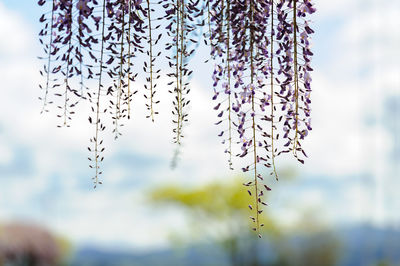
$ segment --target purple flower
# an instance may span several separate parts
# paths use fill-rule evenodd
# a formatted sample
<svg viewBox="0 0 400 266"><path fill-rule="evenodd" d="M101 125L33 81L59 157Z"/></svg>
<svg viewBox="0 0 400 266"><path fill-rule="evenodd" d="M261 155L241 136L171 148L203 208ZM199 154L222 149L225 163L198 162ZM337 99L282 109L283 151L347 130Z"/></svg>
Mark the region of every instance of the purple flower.
<svg viewBox="0 0 400 266"><path fill-rule="evenodd" d="M76 5L76 7L82 15L83 13L86 18L89 15L91 10L90 9L88 6L88 4L89 0L79 0Z"/></svg>

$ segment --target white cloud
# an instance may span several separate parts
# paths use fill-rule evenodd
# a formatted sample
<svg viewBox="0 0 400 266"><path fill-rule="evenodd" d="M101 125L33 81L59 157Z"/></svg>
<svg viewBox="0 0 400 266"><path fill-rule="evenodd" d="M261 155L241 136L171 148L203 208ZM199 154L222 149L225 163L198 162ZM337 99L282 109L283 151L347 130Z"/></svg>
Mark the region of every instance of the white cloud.
<svg viewBox="0 0 400 266"><path fill-rule="evenodd" d="M0 151L0 165L6 165L11 162L14 156L14 154L12 148L0 135L0 147L2 147Z"/></svg>
<svg viewBox="0 0 400 266"><path fill-rule="evenodd" d="M382 126L378 127L372 127L365 124L368 117L369 111L378 109L380 103L368 101L370 96L364 96L367 92L372 90L371 86L360 86L357 81L340 81L327 79L320 75L323 74L316 71L314 76L313 109L313 130L310 136L304 144L310 158L305 165L306 172L323 175L347 176L354 174L371 172L374 166L385 159L384 154L387 154L390 150L392 142L388 133ZM380 96L378 100L383 101L384 97ZM375 156L372 154L380 155L383 157Z"/></svg>
<svg viewBox="0 0 400 266"><path fill-rule="evenodd" d="M371 172L376 165L382 164L392 145L392 141L386 129L379 122L374 125L367 125L367 120L378 121L382 120L383 105L386 98L400 92L400 68L396 60L400 55L399 49L400 41L399 27L400 5L399 1L318 1L317 5L320 5L319 22L325 21L341 15L341 21L332 32L319 32L320 38L326 36L332 42L329 51L320 51L330 54L332 60L327 67L320 69L315 65L313 88L313 131L306 143L306 148L311 157L306 168L308 172L329 173L336 175L349 175L362 172Z"/></svg>
<svg viewBox="0 0 400 266"><path fill-rule="evenodd" d="M315 0L314 2L316 9L317 7L316 19L337 17L342 18L348 16L358 9L362 2L360 1L355 1L339 0L333 1L321 0L319 1ZM365 0L363 1L366 2Z"/></svg>
<svg viewBox="0 0 400 266"><path fill-rule="evenodd" d="M2 27L0 27L0 36L2 36L0 43L0 58L12 58L15 56L19 56L22 54L28 55L28 51L25 49L30 47L28 45L30 42L33 34L27 29L31 28L24 22L22 16L5 8L4 4L0 1L0 16L2 23ZM15 28L20 29L24 29L24 34L15 34Z"/></svg>

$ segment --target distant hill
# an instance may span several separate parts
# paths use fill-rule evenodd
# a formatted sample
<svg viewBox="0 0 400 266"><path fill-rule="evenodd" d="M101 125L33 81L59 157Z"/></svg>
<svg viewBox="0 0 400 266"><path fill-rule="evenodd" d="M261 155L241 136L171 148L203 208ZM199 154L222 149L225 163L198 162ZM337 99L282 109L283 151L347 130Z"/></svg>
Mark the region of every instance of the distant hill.
<svg viewBox="0 0 400 266"><path fill-rule="evenodd" d="M170 249L155 251L144 254L138 254L126 252L113 252L103 251L87 247L83 247L78 250L70 265L73 266L138 266L184 266L188 265L193 266L213 265L218 266L226 266L230 265L229 257L219 245L205 246L199 245L183 249L170 250ZM337 265L343 266L376 265L400 266L400 231L388 229L381 229L369 226L361 226L357 227L344 228L339 231L328 232L332 236L340 242L340 251L337 260ZM287 241L291 251L297 254L302 253L306 247L312 247L316 245L323 245L325 232L317 235L309 236L303 234L299 236L293 236ZM276 257L271 248L271 244L264 240L258 246L268 245L261 250L269 250L269 252L259 253L261 263L251 265L283 265L282 262L277 262ZM319 264L296 261L296 263L285 262L285 265L305 265L310 266ZM248 266L245 261L238 265ZM247 257L252 254L246 254Z"/></svg>

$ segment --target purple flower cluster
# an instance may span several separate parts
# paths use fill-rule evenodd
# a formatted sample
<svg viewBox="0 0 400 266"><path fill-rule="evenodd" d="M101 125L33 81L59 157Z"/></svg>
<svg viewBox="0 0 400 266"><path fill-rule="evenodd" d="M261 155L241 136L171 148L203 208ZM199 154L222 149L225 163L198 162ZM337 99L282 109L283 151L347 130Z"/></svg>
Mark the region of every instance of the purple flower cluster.
<svg viewBox="0 0 400 266"><path fill-rule="evenodd" d="M91 154L89 158L91 168L95 169L94 184L99 184L100 169L99 164L104 158L100 155L104 151L103 142L99 134L106 128L102 121L103 114L110 113L114 124L113 132L117 138L120 134L119 129L122 125L119 121L126 118L130 118L130 103L137 90L132 90L130 83L136 80L138 72L134 70L133 58L139 53L146 54L149 58L144 64L143 71L148 77L145 87L150 93L144 96L150 100L147 105L152 119L155 113L153 106L159 102L154 100L155 88L155 80L159 78L159 70L154 69L155 56L152 47L162 36L153 37L151 33L150 2L142 2L142 0L39 0L37 4L51 8L51 14L46 13L39 19L43 24L43 28L39 34L44 50L46 63L41 73L46 79L45 85L39 85L45 91L44 96L39 98L43 101L43 111L47 112L49 105L54 102L49 100L49 90L53 91L59 103L57 108L61 113L57 115L64 121L59 127L68 126L74 112L73 108L82 100L87 100L91 105L92 114L88 120L94 126L95 134L90 140L91 146L87 148ZM97 87L86 87L90 80L97 82ZM149 44L150 53L141 45L144 41Z"/></svg>
<svg viewBox="0 0 400 266"><path fill-rule="evenodd" d="M45 56L43 58L46 62L41 72L46 82L39 87L44 90L43 111L47 112L51 103L49 93L51 89L56 97L58 114L62 121L60 127L69 125L75 107L82 99L89 102L92 112L88 119L96 134L90 139L90 167L95 169L94 184L99 184L100 166L104 149L101 134L106 127L103 123L103 115L109 113L113 122L113 132L116 139L120 134L121 120L130 118L132 97L138 92L131 84L136 81L139 74L146 76L145 93L147 116L153 120L156 114L155 105L159 102L156 98L156 83L160 76L160 69L155 66L155 61L162 53L154 51L162 35L154 32L161 27L160 20L164 22L168 40L165 47L170 72L166 75L172 79L167 85L171 86L170 93L174 95L173 105L174 141L179 146L184 136L183 130L188 118L187 107L189 103L189 82L192 72L189 66L189 61L199 43L198 36L204 26L208 28L204 33L205 43L210 45L214 69L212 74L215 108L219 120L216 124L220 125L225 129L219 133L229 158L229 167L233 167L233 155L247 162L240 168L245 172L252 172L253 178L244 185L249 186L249 194L255 196L255 204L249 208L256 213L252 219L255 224L254 230L258 232L262 225L259 220L262 205L267 205L263 199L269 187L264 184L263 169L269 169L271 174L278 180L275 160L280 154L292 152L297 160L304 164L303 156L307 156L300 145L311 129L311 59L313 55L310 46L310 37L314 32L309 25L308 17L316 11L310 0L163 0L157 3L140 0L39 0L38 4L51 10L40 18L44 28L39 33ZM155 19L153 5L159 5L165 12L164 16ZM145 58L141 68L135 63L140 54Z"/></svg>
<svg viewBox="0 0 400 266"><path fill-rule="evenodd" d="M218 111L218 125L223 124L225 129L219 134L228 145L227 152L232 155L233 135L240 148L236 156L249 158L251 162L242 168L243 172L253 172L253 180L244 184L255 190L248 194L255 196L255 205L249 208L257 213L253 220L255 224L254 231L259 231L260 222L258 214L262 211L260 205L266 205L262 198L266 187L263 186L262 167L266 167L277 180L278 176L275 166L275 158L281 154L292 151L297 160L304 162L298 155L299 150L305 156L300 141L306 137L311 129L310 117L311 70L310 64L312 53L310 49L310 36L313 32L307 20L309 15L316 11L310 0L209 0L209 31L211 55L215 63L213 74L214 100L218 101L214 109ZM279 138L279 131L283 131L283 140ZM232 168L232 159L230 155L229 164Z"/></svg>

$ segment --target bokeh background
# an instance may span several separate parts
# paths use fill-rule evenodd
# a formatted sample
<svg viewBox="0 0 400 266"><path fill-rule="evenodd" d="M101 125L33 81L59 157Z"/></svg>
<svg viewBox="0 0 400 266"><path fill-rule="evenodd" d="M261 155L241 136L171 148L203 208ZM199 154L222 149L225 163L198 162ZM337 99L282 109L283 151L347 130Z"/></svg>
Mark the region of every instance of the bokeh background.
<svg viewBox="0 0 400 266"><path fill-rule="evenodd" d="M165 86L160 86L160 114L155 124L146 118L142 98L136 98L133 120L124 127L122 137L115 142L110 133L106 138L106 154L103 185L94 190L91 181L92 173L87 164L87 146L93 130L87 122L88 106L80 105L79 112L68 129L56 129L57 119L54 113L40 115L39 69L42 63L36 57L42 54L37 35L40 29L39 18L43 11L32 1L0 0L0 265L400 265L400 0L315 1L318 11L313 17L313 42L314 60L312 106L313 130L303 145L309 156L304 166L282 156L278 163L281 181L268 180L272 190L268 196L269 206L265 212L266 225L263 239L259 240L249 231L246 190L240 185L245 178L241 172L228 170L223 148L217 136L220 128L213 126L217 114L212 110L211 65L203 63L207 56L208 48L200 46L196 55L192 60L195 70L192 80L190 122L186 129L186 137L178 165L174 170L170 166L173 153L170 107L171 98Z"/></svg>

